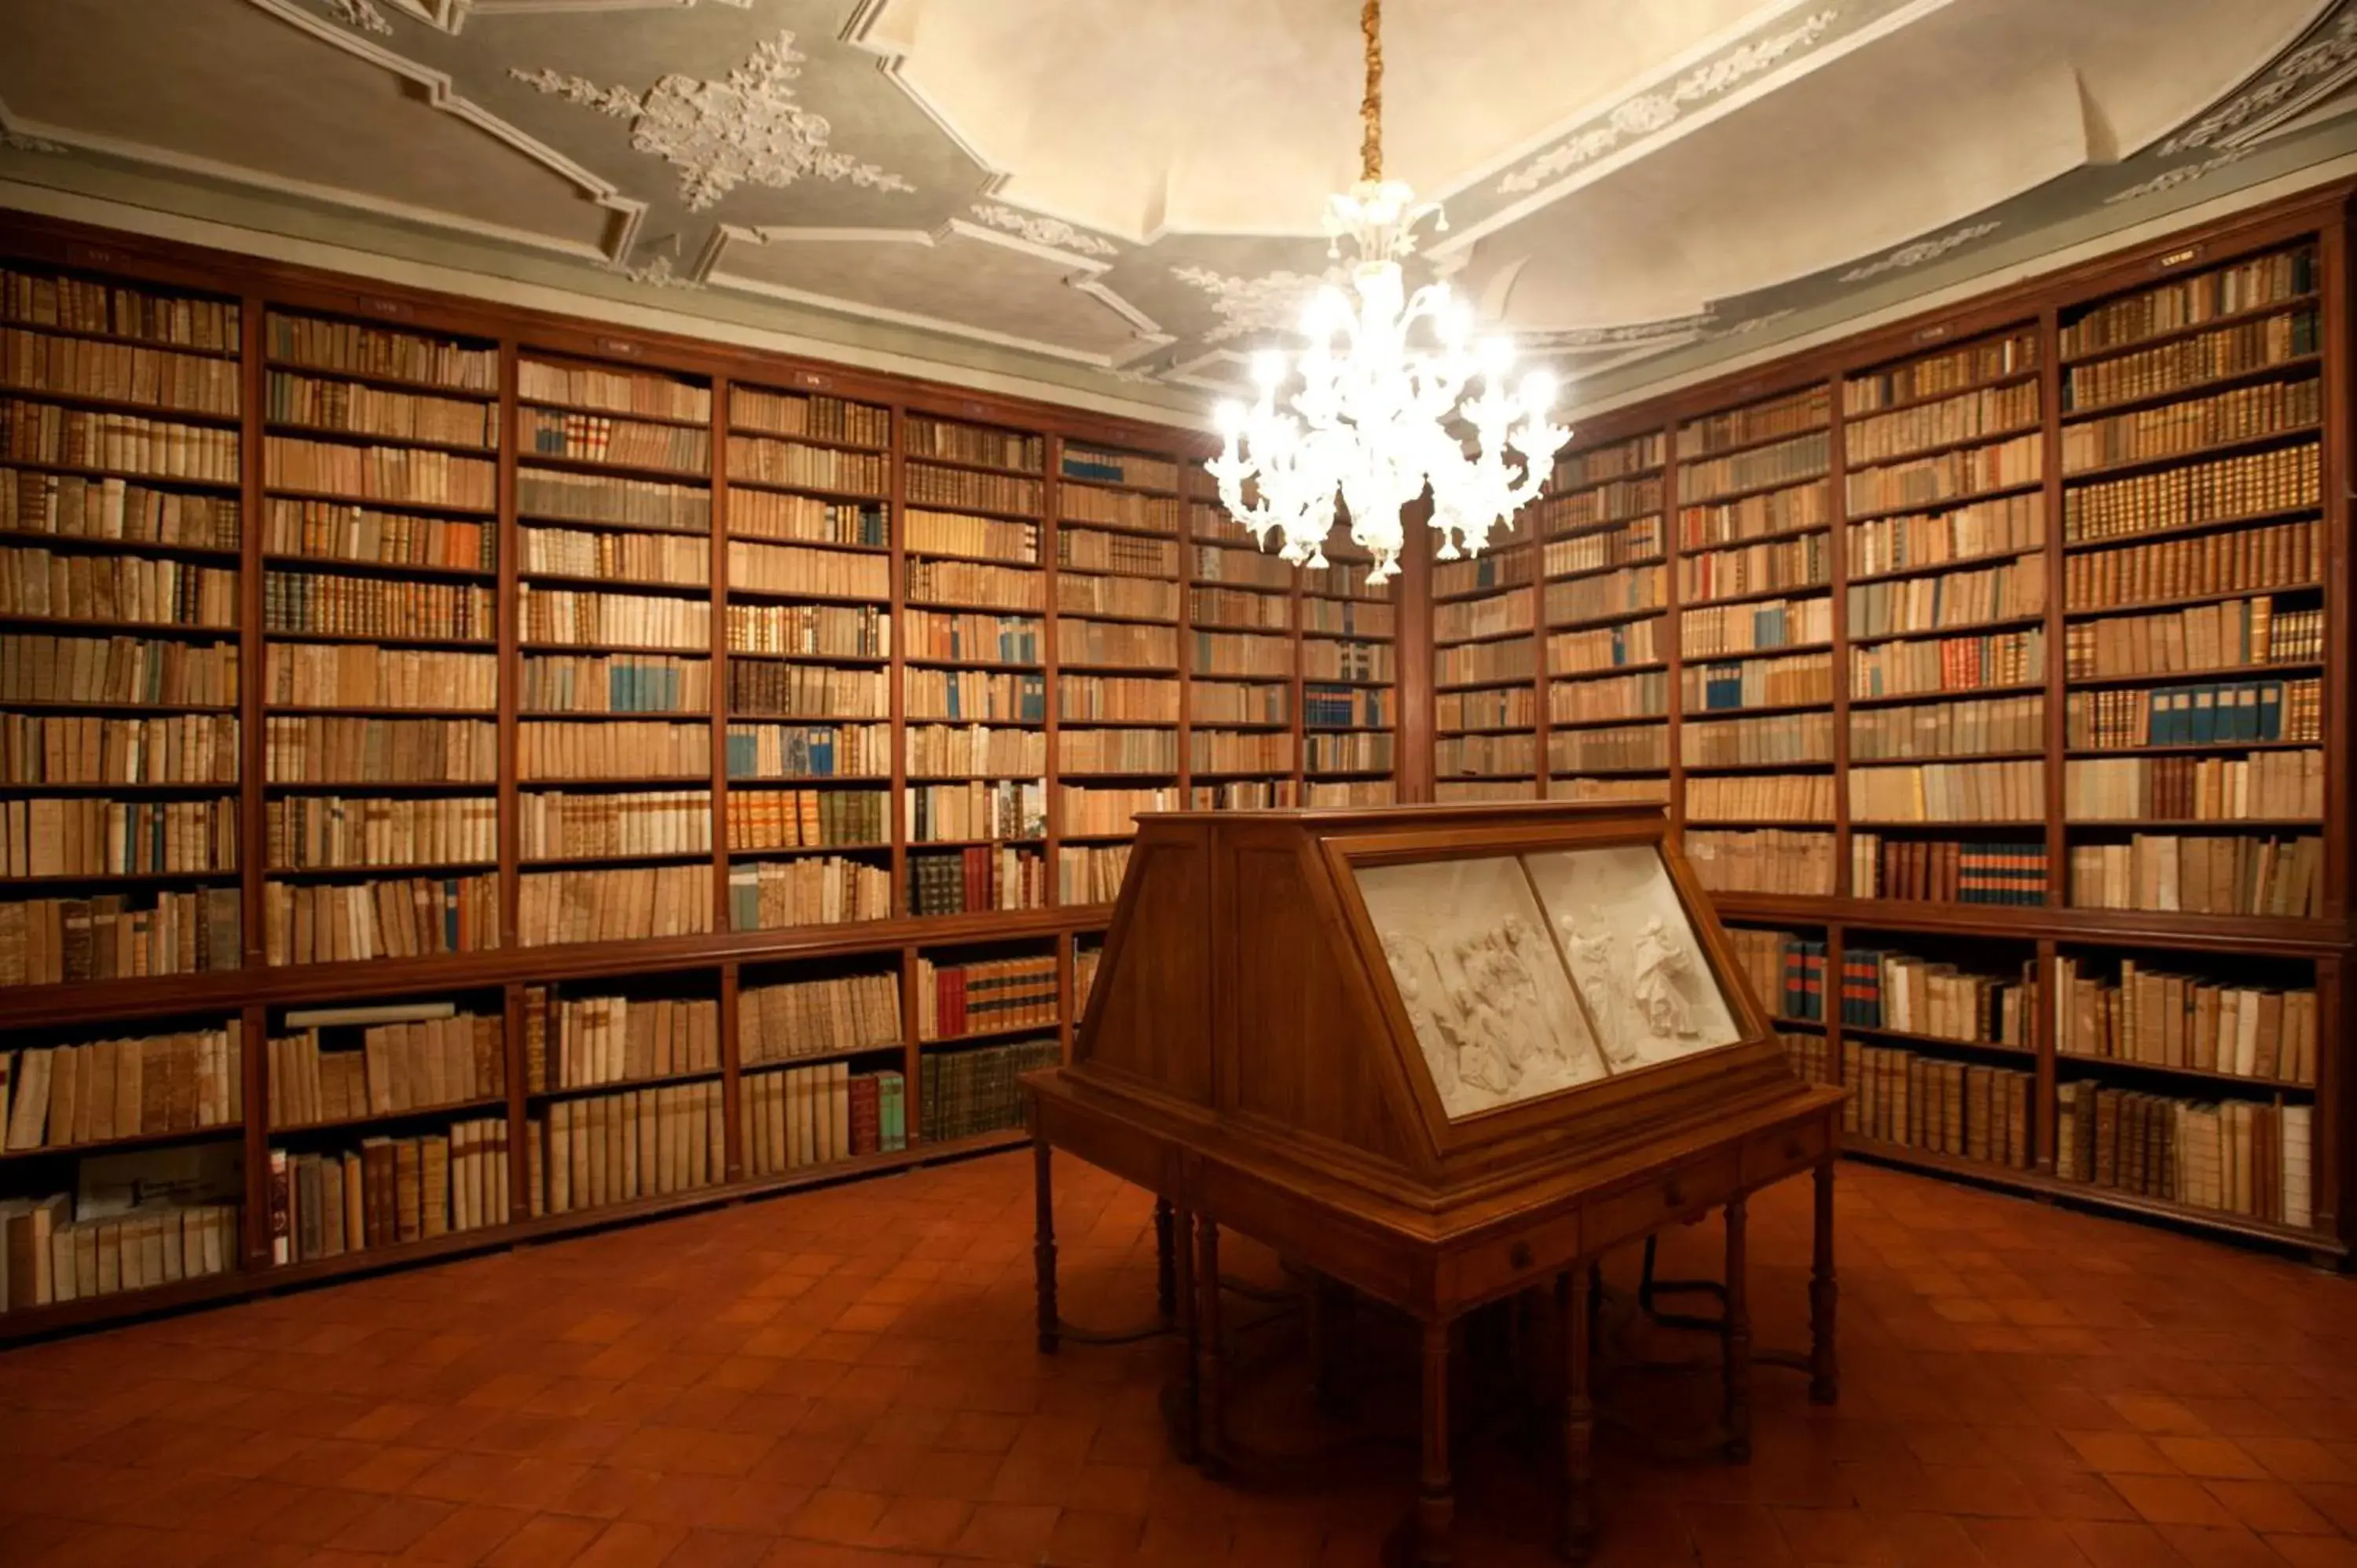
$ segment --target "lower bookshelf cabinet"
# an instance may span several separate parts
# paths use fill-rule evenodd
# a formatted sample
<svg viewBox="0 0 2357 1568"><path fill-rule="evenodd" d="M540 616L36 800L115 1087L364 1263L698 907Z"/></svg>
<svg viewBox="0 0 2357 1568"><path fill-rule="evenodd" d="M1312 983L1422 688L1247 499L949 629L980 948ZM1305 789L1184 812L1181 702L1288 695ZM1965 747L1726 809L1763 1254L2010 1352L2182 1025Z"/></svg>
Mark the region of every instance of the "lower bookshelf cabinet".
<svg viewBox="0 0 2357 1568"><path fill-rule="evenodd" d="M2333 952L2251 942L2226 955L2190 937L2146 932L2104 940L2053 923L2064 911L2018 911L2018 933L2004 938L1889 925L1887 907L1859 906L1857 922L1770 922L1767 899L1752 899L1729 919L1738 958L1803 1074L1853 1090L1845 1124L1853 1154L2306 1251L2322 1261L2347 1257L2330 1207L2332 1054L2329 1020L2346 1017L2341 964Z"/></svg>
<svg viewBox="0 0 2357 1568"><path fill-rule="evenodd" d="M809 952L761 950L620 972L532 973L522 954L512 980L436 989L371 971L331 1003L246 1001L215 1013L167 1014L99 1026L48 1022L17 1031L0 1058L0 1342L1000 1147L1023 1137L1017 1076L1068 1049L1105 910L1039 911L1030 935L1003 938L979 918L970 938L910 939L947 920L887 922L866 942L842 932L795 932Z"/></svg>

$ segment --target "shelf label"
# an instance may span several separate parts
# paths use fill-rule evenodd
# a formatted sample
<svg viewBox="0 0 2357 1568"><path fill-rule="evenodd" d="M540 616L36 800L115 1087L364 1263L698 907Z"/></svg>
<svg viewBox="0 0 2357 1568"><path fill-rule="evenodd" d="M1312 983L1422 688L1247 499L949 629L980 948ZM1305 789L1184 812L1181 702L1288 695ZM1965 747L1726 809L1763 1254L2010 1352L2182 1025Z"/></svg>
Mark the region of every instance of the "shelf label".
<svg viewBox="0 0 2357 1568"><path fill-rule="evenodd" d="M1920 328L1913 336L1913 341L1920 343L1935 341L1948 336L1952 328L1950 324L1943 323Z"/></svg>
<svg viewBox="0 0 2357 1568"><path fill-rule="evenodd" d="M414 307L405 302L384 296L363 296L360 301L361 307L379 315L406 318L414 314Z"/></svg>
<svg viewBox="0 0 2357 1568"><path fill-rule="evenodd" d="M2204 246L2196 244L2165 254L2158 259L2155 265L2156 270L2169 270L2197 259L2203 253Z"/></svg>
<svg viewBox="0 0 2357 1568"><path fill-rule="evenodd" d="M831 388L834 383L832 377L821 373L805 371L797 371L792 374L796 384L810 388L822 389Z"/></svg>
<svg viewBox="0 0 2357 1568"><path fill-rule="evenodd" d="M642 351L639 344L615 338L602 337L597 339L597 348L601 352L633 358L638 357Z"/></svg>
<svg viewBox="0 0 2357 1568"><path fill-rule="evenodd" d="M106 247L73 242L68 246L69 262L81 265L102 266L113 264L117 259L115 251Z"/></svg>

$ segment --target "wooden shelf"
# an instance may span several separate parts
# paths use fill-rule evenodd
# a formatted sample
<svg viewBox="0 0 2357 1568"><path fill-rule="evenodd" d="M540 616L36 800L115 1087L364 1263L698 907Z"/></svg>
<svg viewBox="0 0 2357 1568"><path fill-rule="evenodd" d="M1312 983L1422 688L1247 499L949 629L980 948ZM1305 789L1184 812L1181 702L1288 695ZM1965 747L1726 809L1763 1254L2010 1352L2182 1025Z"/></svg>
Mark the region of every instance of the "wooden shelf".
<svg viewBox="0 0 2357 1568"><path fill-rule="evenodd" d="M1949 511L1982 501L2040 491L2046 483L2041 478L2014 481L1942 497L1919 499L1902 504L1879 506L1846 513L1846 521L1852 524L1909 514Z"/></svg>
<svg viewBox="0 0 2357 1568"><path fill-rule="evenodd" d="M2066 532L2062 549L2072 553L2097 549L2145 543L2226 530L2237 530L2256 525L2309 519L2324 510L2321 501L2259 512L2204 518L2169 526L2086 537L2070 537Z"/></svg>
<svg viewBox="0 0 2357 1568"><path fill-rule="evenodd" d="M264 362L264 370L301 374L325 380L347 381L394 390L485 403L495 403L500 393L494 389L474 389L363 370L347 370L271 357ZM400 327L388 325L387 330L405 330Z"/></svg>
<svg viewBox="0 0 2357 1568"><path fill-rule="evenodd" d="M1846 389L1840 399L1845 424L1943 403L2040 379L2040 369L2029 368L2012 371L1994 378L1871 407L1848 408ZM2010 334L2002 330L1990 336L2000 337L2026 334L2035 330L2034 324L2025 323ZM1954 351L1958 345L1947 345L1933 352L1933 356ZM1858 379L1860 372L1851 372L1853 381ZM1901 357L1905 359L1924 357L1918 355Z"/></svg>
<svg viewBox="0 0 2357 1568"><path fill-rule="evenodd" d="M1845 472L1855 473L1898 466L1943 455L1997 445L2042 431L2043 422L2035 422L1994 432L1953 438L1893 454L1870 457L1845 456ZM1875 417L1871 415L1853 416L1861 420ZM1932 505L1940 507L1947 503L1936 502Z"/></svg>
<svg viewBox="0 0 2357 1568"><path fill-rule="evenodd" d="M2085 1183L2065 1182L2050 1175L1846 1134L1843 1141L1844 1153L1934 1173L1984 1182L2018 1191L2172 1222L2277 1246L2293 1246L2320 1256L2346 1258L2349 1249L2322 1231L2298 1230L2216 1210L2197 1208Z"/></svg>
<svg viewBox="0 0 2357 1568"><path fill-rule="evenodd" d="M2320 439L2321 426L2311 423L2229 438L2185 449L2179 452L2126 458L2097 466L2065 470L2062 477L2066 485L2106 480L2137 473L2162 470L2230 456Z"/></svg>
<svg viewBox="0 0 2357 1568"><path fill-rule="evenodd" d="M2323 360L2320 354L2308 354L2274 361L2220 375L2179 383L2174 386L2092 405L2065 408L2059 417L2065 425L2111 417L2121 413L2196 399L2222 391L2278 379L2292 379L2304 374L2320 374Z"/></svg>
<svg viewBox="0 0 2357 1568"><path fill-rule="evenodd" d="M2115 342L2073 354L2058 351L2058 360L2066 371L2070 367L2127 355L2165 344L2234 328L2248 322L2319 306L2319 295L2309 291L2238 311L2223 313L2196 323L2158 331L2129 341Z"/></svg>
<svg viewBox="0 0 2357 1568"><path fill-rule="evenodd" d="M195 347L153 338L70 328L16 317L0 317L0 326L50 337L142 348L209 359L235 360L240 357L239 349Z"/></svg>
<svg viewBox="0 0 2357 1568"><path fill-rule="evenodd" d="M234 564L242 558L238 548L140 540L111 539L42 531L0 528L0 545L77 553L187 557L207 562Z"/></svg>
<svg viewBox="0 0 2357 1568"><path fill-rule="evenodd" d="M397 434L302 424L272 418L264 426L267 435L415 450L426 450L478 458L495 463L501 454L498 446L447 441Z"/></svg>
<svg viewBox="0 0 2357 1568"><path fill-rule="evenodd" d="M393 497L368 496L301 489L268 481L264 486L267 496L279 499L319 501L364 510L385 510L411 513L420 512L492 521L499 516L495 508L459 503Z"/></svg>

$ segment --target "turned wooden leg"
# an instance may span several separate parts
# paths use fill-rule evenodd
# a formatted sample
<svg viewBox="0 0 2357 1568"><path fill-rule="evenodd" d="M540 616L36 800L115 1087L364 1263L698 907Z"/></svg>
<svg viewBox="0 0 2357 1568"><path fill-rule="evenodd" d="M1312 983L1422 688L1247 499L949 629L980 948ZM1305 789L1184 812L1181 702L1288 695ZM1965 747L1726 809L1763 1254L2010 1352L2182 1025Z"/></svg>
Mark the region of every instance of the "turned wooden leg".
<svg viewBox="0 0 2357 1568"><path fill-rule="evenodd" d="M1059 1308L1057 1295L1057 1266L1052 1205L1052 1148L1043 1134L1035 1131L1033 1141L1035 1176L1035 1283L1039 1351L1051 1355L1059 1349Z"/></svg>
<svg viewBox="0 0 2357 1568"><path fill-rule="evenodd" d="M1206 1465L1217 1466L1223 1450L1224 1421L1224 1369L1220 1274L1218 1226L1211 1215L1198 1215L1195 1295L1197 1313L1195 1345L1199 1405L1197 1441L1199 1453Z"/></svg>
<svg viewBox="0 0 2357 1568"><path fill-rule="evenodd" d="M1194 1268L1195 1219L1190 1210L1173 1208L1175 1243L1173 1250L1174 1289L1182 1344L1180 1376L1181 1386L1177 1436L1179 1457L1185 1463L1194 1464L1201 1454L1200 1421L1201 1392L1198 1360L1199 1322Z"/></svg>
<svg viewBox="0 0 2357 1568"><path fill-rule="evenodd" d="M1810 1396L1813 1403L1829 1404L1837 1402L1836 1316L1837 1295L1834 1245L1834 1197L1835 1161L1829 1157L1816 1166L1813 1173L1814 1201L1813 1273L1811 1289L1812 1372Z"/></svg>
<svg viewBox="0 0 2357 1568"><path fill-rule="evenodd" d="M1177 1276L1174 1254L1174 1209L1168 1198L1157 1198L1154 1218L1157 1250L1157 1298L1159 1314L1166 1322L1174 1319L1177 1308Z"/></svg>
<svg viewBox="0 0 2357 1568"><path fill-rule="evenodd" d="M1349 1286L1320 1273L1313 1278L1308 1298L1312 1361L1315 1371L1314 1396L1318 1409L1329 1415L1345 1416L1355 1409L1355 1393L1349 1375L1356 1298Z"/></svg>
<svg viewBox="0 0 2357 1568"><path fill-rule="evenodd" d="M1593 1531L1593 1479L1592 1451L1594 1411L1590 1390L1589 1344L1592 1322L1588 1292L1571 1288L1569 1274L1559 1276L1555 1299L1563 1316L1565 1466L1558 1539L1560 1554L1573 1562L1585 1561Z"/></svg>
<svg viewBox="0 0 2357 1568"><path fill-rule="evenodd" d="M1729 1200L1726 1208L1726 1299L1724 1337L1724 1412L1727 1458L1745 1463L1750 1455L1749 1386L1751 1354L1747 1283L1747 1219L1745 1200L1739 1197Z"/></svg>
<svg viewBox="0 0 2357 1568"><path fill-rule="evenodd" d="M1419 1568L1445 1568L1449 1563L1454 1507L1449 1450L1449 1373L1450 1322L1441 1319L1423 1324L1422 1365L1422 1455L1416 1514L1416 1559Z"/></svg>

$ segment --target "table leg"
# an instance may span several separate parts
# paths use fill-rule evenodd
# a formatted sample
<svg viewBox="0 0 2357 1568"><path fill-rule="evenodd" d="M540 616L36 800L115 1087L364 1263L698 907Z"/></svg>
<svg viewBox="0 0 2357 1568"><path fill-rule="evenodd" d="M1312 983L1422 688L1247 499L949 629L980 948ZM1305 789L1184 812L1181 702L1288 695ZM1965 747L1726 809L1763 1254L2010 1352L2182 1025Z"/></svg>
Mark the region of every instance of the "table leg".
<svg viewBox="0 0 2357 1568"><path fill-rule="evenodd" d="M1180 1460L1192 1465L1200 1455L1200 1384L1198 1361L1199 1329L1194 1266L1195 1218L1189 1209L1173 1208L1173 1225L1176 1243L1173 1250L1174 1288L1181 1337L1180 1398L1177 1435Z"/></svg>
<svg viewBox="0 0 2357 1568"><path fill-rule="evenodd" d="M1730 1198L1726 1208L1726 1300L1724 1331L1724 1413L1727 1458L1740 1463L1750 1457L1751 1415L1749 1405L1749 1384L1751 1367L1751 1336L1748 1307L1747 1212L1744 1197Z"/></svg>
<svg viewBox="0 0 2357 1568"><path fill-rule="evenodd" d="M1053 1354L1059 1349L1059 1308L1057 1297L1057 1261L1052 1203L1052 1149L1043 1133L1035 1131L1033 1138L1035 1186L1035 1283L1038 1348L1042 1354Z"/></svg>
<svg viewBox="0 0 2357 1568"><path fill-rule="evenodd" d="M1168 1199L1157 1197L1154 1212L1157 1250L1157 1298L1159 1314L1167 1321L1173 1319L1177 1309L1177 1281L1173 1246L1173 1207Z"/></svg>
<svg viewBox="0 0 2357 1568"><path fill-rule="evenodd" d="M1835 1160L1828 1156L1814 1168L1813 1262L1811 1292L1811 1323L1812 1343L1810 1397L1814 1403L1830 1404L1837 1401L1836 1316L1837 1293L1834 1249L1834 1198Z"/></svg>
<svg viewBox="0 0 2357 1568"><path fill-rule="evenodd" d="M1422 1458L1416 1515L1416 1559L1419 1568L1445 1568L1450 1561L1450 1539L1454 1510L1448 1427L1450 1323L1446 1319L1424 1323L1422 1352Z"/></svg>
<svg viewBox="0 0 2357 1568"><path fill-rule="evenodd" d="M1593 1531L1593 1462L1594 1408L1590 1390L1590 1337L1592 1329L1589 1294L1585 1288L1573 1288L1569 1273L1558 1277L1555 1299L1562 1315L1565 1387L1565 1461L1558 1547L1564 1558L1576 1563L1585 1561Z"/></svg>
<svg viewBox="0 0 2357 1568"><path fill-rule="evenodd" d="M1354 1412L1356 1402L1350 1374L1356 1300L1351 1288L1328 1275L1315 1274L1309 1283L1308 1301L1315 1402L1318 1410L1331 1416L1345 1417Z"/></svg>
<svg viewBox="0 0 2357 1568"><path fill-rule="evenodd" d="M1197 1448L1206 1466L1217 1466L1222 1451L1224 1428L1224 1365L1217 1220L1208 1214L1197 1215L1195 1362L1198 1386Z"/></svg>

